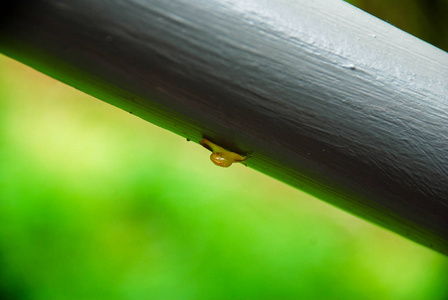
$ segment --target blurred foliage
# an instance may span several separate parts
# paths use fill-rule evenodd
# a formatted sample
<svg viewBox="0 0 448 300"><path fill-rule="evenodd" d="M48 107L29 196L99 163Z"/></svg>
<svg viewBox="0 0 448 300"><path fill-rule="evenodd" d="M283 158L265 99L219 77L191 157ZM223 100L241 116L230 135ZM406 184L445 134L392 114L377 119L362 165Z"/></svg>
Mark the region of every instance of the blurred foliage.
<svg viewBox="0 0 448 300"><path fill-rule="evenodd" d="M448 51L448 0L358 0L346 0L346 1L379 18L445 51Z"/></svg>
<svg viewBox="0 0 448 300"><path fill-rule="evenodd" d="M448 299L448 258L350 215L241 165L225 169L215 167L208 159L209 152L195 143L186 141L114 107L92 98L0 55L0 299L314 299Z"/></svg>

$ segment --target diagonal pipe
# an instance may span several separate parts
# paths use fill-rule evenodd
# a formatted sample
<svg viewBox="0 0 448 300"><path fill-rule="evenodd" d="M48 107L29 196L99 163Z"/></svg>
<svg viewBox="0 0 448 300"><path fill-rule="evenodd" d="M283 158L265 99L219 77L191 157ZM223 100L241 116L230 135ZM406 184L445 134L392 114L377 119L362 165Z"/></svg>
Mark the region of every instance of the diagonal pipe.
<svg viewBox="0 0 448 300"><path fill-rule="evenodd" d="M232 151L253 156L247 163L251 167L294 186L336 206L445 254L448 248L448 54L342 1L336 0L169 0L48 0L20 1L9 0L0 7L0 51L5 54L61 81L191 140L198 142L204 137Z"/></svg>

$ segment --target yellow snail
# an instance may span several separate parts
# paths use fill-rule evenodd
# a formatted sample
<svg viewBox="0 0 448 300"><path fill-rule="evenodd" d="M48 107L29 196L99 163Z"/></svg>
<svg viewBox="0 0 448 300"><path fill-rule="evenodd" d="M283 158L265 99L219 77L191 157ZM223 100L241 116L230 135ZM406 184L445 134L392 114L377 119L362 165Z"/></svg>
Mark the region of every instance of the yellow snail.
<svg viewBox="0 0 448 300"><path fill-rule="evenodd" d="M207 139L203 138L199 143L206 148L212 151L210 158L213 163L218 166L223 167L228 167L232 165L232 163L239 162L243 162L249 158L233 152L227 150L222 147L215 144Z"/></svg>

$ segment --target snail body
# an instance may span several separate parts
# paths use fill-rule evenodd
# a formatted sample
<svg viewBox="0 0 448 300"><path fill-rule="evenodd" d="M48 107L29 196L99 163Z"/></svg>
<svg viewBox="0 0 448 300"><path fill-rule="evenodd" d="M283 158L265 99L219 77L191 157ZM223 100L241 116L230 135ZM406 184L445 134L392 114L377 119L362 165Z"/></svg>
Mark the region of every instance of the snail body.
<svg viewBox="0 0 448 300"><path fill-rule="evenodd" d="M229 151L218 145L204 138L200 142L201 145L208 149L212 151L212 153L210 156L211 161L216 165L222 167L228 167L237 162L241 162L245 161L248 157L243 156L237 153Z"/></svg>

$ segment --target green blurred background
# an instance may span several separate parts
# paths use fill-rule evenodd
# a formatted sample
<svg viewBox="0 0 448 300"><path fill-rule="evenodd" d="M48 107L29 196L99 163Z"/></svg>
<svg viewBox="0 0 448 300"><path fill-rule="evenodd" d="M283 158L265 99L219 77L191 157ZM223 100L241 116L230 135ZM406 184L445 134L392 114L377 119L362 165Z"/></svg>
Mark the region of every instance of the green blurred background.
<svg viewBox="0 0 448 300"><path fill-rule="evenodd" d="M407 299L448 299L448 258L344 212L241 165L225 169L215 167L209 160L207 150L125 112L73 89L4 56L0 57L0 299ZM443 47L447 45L446 35L432 40L448 28L434 29L447 20L420 22L431 18L421 6L424 1L352 1L391 23Z"/></svg>

